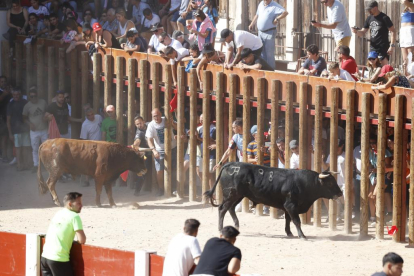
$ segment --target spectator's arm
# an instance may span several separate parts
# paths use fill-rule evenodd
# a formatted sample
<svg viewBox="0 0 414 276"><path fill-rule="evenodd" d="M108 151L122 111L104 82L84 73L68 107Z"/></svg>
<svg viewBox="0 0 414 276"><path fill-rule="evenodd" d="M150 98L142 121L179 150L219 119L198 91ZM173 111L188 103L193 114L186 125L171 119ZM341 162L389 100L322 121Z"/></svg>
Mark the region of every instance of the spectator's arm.
<svg viewBox="0 0 414 276"><path fill-rule="evenodd" d="M10 139L12 139L13 135L11 129L11 116L7 116L7 124L6 122L7 126Z"/></svg>
<svg viewBox="0 0 414 276"><path fill-rule="evenodd" d="M178 62L174 62L176 63L172 64L172 71L173 85L176 86L177 86L177 70Z"/></svg>
<svg viewBox="0 0 414 276"><path fill-rule="evenodd" d="M46 112L45 112L44 116L44 120L49 121L51 121L53 117L53 114Z"/></svg>
<svg viewBox="0 0 414 276"><path fill-rule="evenodd" d="M83 230L78 230L77 232L76 230L76 235L78 242L78 243L83 244L87 243L86 242L86 236Z"/></svg>
<svg viewBox="0 0 414 276"><path fill-rule="evenodd" d="M283 19L288 16L289 13L286 11L285 10L282 14L276 17L275 21L278 20L276 21Z"/></svg>
<svg viewBox="0 0 414 276"><path fill-rule="evenodd" d="M241 51L242 51L244 47L242 46L241 46L237 49L237 53L232 63L233 65L238 63L241 59Z"/></svg>
<svg viewBox="0 0 414 276"><path fill-rule="evenodd" d="M200 259L200 255L199 257L194 258L194 264L197 265L198 265Z"/></svg>
<svg viewBox="0 0 414 276"><path fill-rule="evenodd" d="M322 171L325 171L329 169L330 165L329 163L325 163L323 160L325 159L323 157L322 160L322 165L321 163L322 167Z"/></svg>
<svg viewBox="0 0 414 276"><path fill-rule="evenodd" d="M159 152L155 149L155 145L154 138L151 137L147 139L147 141L149 146L152 150L152 152L154 156L154 158L158 159L160 157Z"/></svg>
<svg viewBox="0 0 414 276"><path fill-rule="evenodd" d="M390 46L390 47L387 52L388 54L392 54L393 50L394 52L395 47L396 35L395 26L393 26L389 28L389 32L391 33L391 37L390 42L391 40L391 45L394 45L394 47Z"/></svg>
<svg viewBox="0 0 414 276"><path fill-rule="evenodd" d="M134 149L135 148L139 148L140 144L141 144L141 140L140 139L136 139L133 144Z"/></svg>
<svg viewBox="0 0 414 276"><path fill-rule="evenodd" d="M383 90L387 89L391 87L395 84L396 80L396 76L392 76L394 77L389 78L388 82L386 84L376 85L371 86L371 89L376 90Z"/></svg>
<svg viewBox="0 0 414 276"><path fill-rule="evenodd" d="M257 21L258 15L256 14L253 19L251 23L248 28L249 28L249 31L253 31L255 28L256 23Z"/></svg>
<svg viewBox="0 0 414 276"><path fill-rule="evenodd" d="M253 164L257 162L256 159L256 157L252 154L249 153L248 155L248 159L247 162Z"/></svg>
<svg viewBox="0 0 414 276"><path fill-rule="evenodd" d="M360 37L364 36L369 29L365 28L360 29L362 30L356 30L358 29L351 28L352 32L356 34L356 35Z"/></svg>
<svg viewBox="0 0 414 276"><path fill-rule="evenodd" d="M222 157L219 161L214 167L213 170L216 170L220 165L221 167L222 163L226 161L233 150L234 149L228 148L224 153Z"/></svg>
<svg viewBox="0 0 414 276"><path fill-rule="evenodd" d="M381 68L379 67L377 68L376 69L376 70L374 74L371 78L370 80L369 78L369 82L374 83L375 83L378 78L379 75L381 71Z"/></svg>
<svg viewBox="0 0 414 276"><path fill-rule="evenodd" d="M204 56L198 64L196 68L197 76L200 83L201 86L202 84L201 73L201 69L204 65L208 63L207 57L206 59Z"/></svg>
<svg viewBox="0 0 414 276"><path fill-rule="evenodd" d="M173 120L171 122L172 127L176 130L177 130L177 122Z"/></svg>
<svg viewBox="0 0 414 276"><path fill-rule="evenodd" d="M23 13L25 21L24 25L21 31L21 33L25 33L25 31L28 25L29 21L28 15L28 11L24 8L23 9Z"/></svg>
<svg viewBox="0 0 414 276"><path fill-rule="evenodd" d="M5 98L9 95L10 95L10 91L9 89L5 89L4 91L3 89L3 92L0 96L0 101L1 103L4 99Z"/></svg>
<svg viewBox="0 0 414 276"><path fill-rule="evenodd" d="M328 24L318 23L320 22L312 23L311 21L311 23L314 27L318 27L328 29L335 29L337 27L338 23L339 22L336 22Z"/></svg>
<svg viewBox="0 0 414 276"><path fill-rule="evenodd" d="M260 70L262 67L263 66L259 63L252 65L248 65L243 63L239 63L240 66L238 66L242 69L251 69Z"/></svg>
<svg viewBox="0 0 414 276"><path fill-rule="evenodd" d="M405 6L411 9L414 9L414 3L412 2L410 2L406 0L404 0L403 3Z"/></svg>
<svg viewBox="0 0 414 276"><path fill-rule="evenodd" d="M385 173L393 171L392 157L385 157L384 162L385 160L384 164L385 162Z"/></svg>
<svg viewBox="0 0 414 276"><path fill-rule="evenodd" d="M227 47L227 51L225 61L226 64L230 64L229 63L233 54L234 49L233 47L229 47L228 49Z"/></svg>
<svg viewBox="0 0 414 276"><path fill-rule="evenodd" d="M228 273L233 274L239 271L240 270L240 266L241 262L238 258L233 257L230 261L229 265L228 266Z"/></svg>

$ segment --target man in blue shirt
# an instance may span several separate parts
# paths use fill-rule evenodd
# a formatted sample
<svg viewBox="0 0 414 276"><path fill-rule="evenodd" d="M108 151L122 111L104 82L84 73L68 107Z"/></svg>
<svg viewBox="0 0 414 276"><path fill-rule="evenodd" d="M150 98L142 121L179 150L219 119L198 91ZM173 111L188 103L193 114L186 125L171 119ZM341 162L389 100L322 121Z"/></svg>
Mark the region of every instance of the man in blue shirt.
<svg viewBox="0 0 414 276"><path fill-rule="evenodd" d="M263 50L261 54L262 58L267 61L270 66L275 70L275 48L276 26L280 20L286 17L288 13L284 8L277 3L272 0L263 0L258 6L256 14L249 26L250 31L254 30L254 26L257 22L258 36L262 41L263 45Z"/></svg>

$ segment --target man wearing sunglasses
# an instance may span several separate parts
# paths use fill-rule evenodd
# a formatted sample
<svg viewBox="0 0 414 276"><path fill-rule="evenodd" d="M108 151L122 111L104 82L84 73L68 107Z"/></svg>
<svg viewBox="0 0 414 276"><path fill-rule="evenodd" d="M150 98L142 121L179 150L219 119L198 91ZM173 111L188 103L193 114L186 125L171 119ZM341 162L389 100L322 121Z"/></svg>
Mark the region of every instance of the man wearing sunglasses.
<svg viewBox="0 0 414 276"><path fill-rule="evenodd" d="M38 152L40 145L48 139L48 126L44 116L46 110L47 104L45 100L38 98L36 87L32 87L29 91L29 102L24 106L23 111L23 117L24 121L30 128L30 137L32 149L33 160L33 164L32 173L37 172L38 162L39 159Z"/></svg>
<svg viewBox="0 0 414 276"><path fill-rule="evenodd" d="M159 51L163 48L164 48L164 45L161 44L158 37L164 30L163 26L159 23L157 23L153 25L150 30L153 34L148 44L148 51L147 49L148 54L158 54Z"/></svg>

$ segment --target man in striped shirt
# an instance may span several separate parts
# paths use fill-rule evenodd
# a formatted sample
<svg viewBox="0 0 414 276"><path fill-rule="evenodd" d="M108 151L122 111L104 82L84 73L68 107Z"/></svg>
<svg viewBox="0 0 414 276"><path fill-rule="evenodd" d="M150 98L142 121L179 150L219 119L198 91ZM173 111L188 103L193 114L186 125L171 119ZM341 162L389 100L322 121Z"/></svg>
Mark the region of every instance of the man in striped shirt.
<svg viewBox="0 0 414 276"><path fill-rule="evenodd" d="M257 130L257 125L254 125L251 129L251 133L254 139L253 141L248 144L247 151L248 159L248 163L255 164L257 164L258 158L257 152L258 150L257 137L258 139ZM270 167L270 156L267 150L263 153L263 165L269 167Z"/></svg>

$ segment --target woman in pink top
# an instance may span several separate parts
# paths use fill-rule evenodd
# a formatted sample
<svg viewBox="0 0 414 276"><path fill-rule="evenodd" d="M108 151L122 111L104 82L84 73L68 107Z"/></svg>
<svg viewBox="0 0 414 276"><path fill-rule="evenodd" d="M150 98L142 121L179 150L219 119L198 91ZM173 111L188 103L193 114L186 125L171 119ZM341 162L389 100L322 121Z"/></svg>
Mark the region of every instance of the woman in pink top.
<svg viewBox="0 0 414 276"><path fill-rule="evenodd" d="M213 24L209 17L205 15L205 14L202 10L198 9L194 14L195 18L195 20L193 20L191 25L187 24L187 28L192 34L197 36L198 45L201 52L203 48L205 43L213 43L214 41L214 35L213 35L216 31L216 29Z"/></svg>

